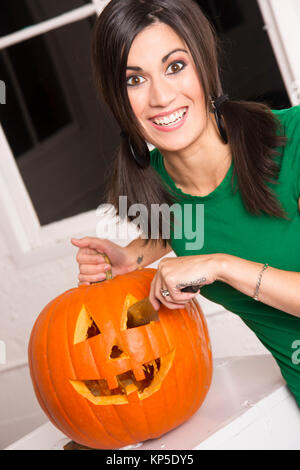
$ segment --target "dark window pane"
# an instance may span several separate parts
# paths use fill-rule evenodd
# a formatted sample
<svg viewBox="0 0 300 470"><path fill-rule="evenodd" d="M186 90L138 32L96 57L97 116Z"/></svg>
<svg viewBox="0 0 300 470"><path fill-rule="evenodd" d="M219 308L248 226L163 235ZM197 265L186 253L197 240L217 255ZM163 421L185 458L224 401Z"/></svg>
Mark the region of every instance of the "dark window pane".
<svg viewBox="0 0 300 470"><path fill-rule="evenodd" d="M6 56L4 52L0 50L0 77L6 84L6 105L0 105L0 121L15 156L17 156L25 152L31 148L33 144L30 134L26 125L25 125L20 102L17 97L12 81L9 76L8 67L5 66Z"/></svg>
<svg viewBox="0 0 300 470"><path fill-rule="evenodd" d="M106 106L98 102L92 78L90 56L91 26L95 23L96 15L62 27L7 49L0 54L0 73L7 84L7 104L0 107L1 121L7 137L17 159L17 164L42 226L95 208L103 201L107 170L111 164L114 153L119 141L119 129ZM52 10L53 2L48 2L48 15Z"/></svg>
<svg viewBox="0 0 300 470"><path fill-rule="evenodd" d="M213 18L214 25L218 34L219 34L240 25L244 21L244 17L242 11L238 6L238 0L208 0L202 1L198 1L198 2L204 12L208 17ZM253 2L256 0L249 0Z"/></svg>
<svg viewBox="0 0 300 470"><path fill-rule="evenodd" d="M17 105L21 112L19 119L23 120L24 131L31 135L32 146L35 146L72 121L71 120L67 104L60 85L56 70L46 45L44 36L39 36L15 45L1 52L0 66L7 78L7 83L12 99L7 100L6 109L2 111L3 121L1 120L11 146L16 157L22 154L22 149L13 134L9 127L14 126L14 118L16 114L16 106L14 102L18 101ZM28 147L23 149L28 150Z"/></svg>
<svg viewBox="0 0 300 470"><path fill-rule="evenodd" d="M229 94L231 98L265 102L275 109L280 108L290 107L291 105L268 35L264 27L264 22L256 0L195 0L210 19L215 27L222 44L223 53L220 59L221 75L224 91Z"/></svg>
<svg viewBox="0 0 300 470"><path fill-rule="evenodd" d="M0 19L0 37L11 33L23 28L54 17L76 8L81 7L87 4L91 4L91 0L62 0L64 1L56 0L1 0L1 4L0 8L1 12ZM49 3L52 3L51 7L49 10Z"/></svg>

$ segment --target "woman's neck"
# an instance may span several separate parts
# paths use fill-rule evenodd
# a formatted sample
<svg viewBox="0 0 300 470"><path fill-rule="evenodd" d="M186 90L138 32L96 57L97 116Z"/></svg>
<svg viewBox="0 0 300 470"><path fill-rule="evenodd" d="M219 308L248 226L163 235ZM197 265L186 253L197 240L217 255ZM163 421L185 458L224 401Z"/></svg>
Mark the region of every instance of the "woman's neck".
<svg viewBox="0 0 300 470"><path fill-rule="evenodd" d="M160 150L164 157L164 164L167 172L178 187L186 193L194 195L204 196L210 193L221 183L230 167L232 160L231 150L229 144L225 144L221 139L214 118L210 117L204 134L196 141L186 148L179 152L172 152Z"/></svg>

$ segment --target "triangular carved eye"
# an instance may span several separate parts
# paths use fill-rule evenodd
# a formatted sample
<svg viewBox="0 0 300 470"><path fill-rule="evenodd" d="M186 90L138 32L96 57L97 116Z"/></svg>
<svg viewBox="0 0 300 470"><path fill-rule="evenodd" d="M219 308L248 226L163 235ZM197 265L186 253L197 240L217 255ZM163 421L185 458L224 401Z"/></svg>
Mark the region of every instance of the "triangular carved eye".
<svg viewBox="0 0 300 470"><path fill-rule="evenodd" d="M159 320L158 313L156 312L150 312L145 301L148 299L143 299L142 301L138 301L132 294L127 294L124 302L122 315L121 326L121 330L133 328L145 325L151 322ZM131 308L136 304L137 304L137 308ZM131 309L129 313L129 308Z"/></svg>
<svg viewBox="0 0 300 470"><path fill-rule="evenodd" d="M82 304L82 307L76 323L75 331L74 336L74 344L76 344L85 341L90 338L97 335L102 334L91 315L87 310L86 306Z"/></svg>

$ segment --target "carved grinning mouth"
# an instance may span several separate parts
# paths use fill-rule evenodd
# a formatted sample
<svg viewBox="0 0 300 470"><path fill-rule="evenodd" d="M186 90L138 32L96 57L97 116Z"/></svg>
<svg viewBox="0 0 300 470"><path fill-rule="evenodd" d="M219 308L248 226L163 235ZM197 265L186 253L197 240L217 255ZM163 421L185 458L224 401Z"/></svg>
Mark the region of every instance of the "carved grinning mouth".
<svg viewBox="0 0 300 470"><path fill-rule="evenodd" d="M126 372L116 376L119 386L113 389L109 389L106 379L94 380L86 380L82 381L74 380L70 380L70 382L77 392L86 398L91 402L96 405L123 404L128 403L128 395L136 391L140 400L144 399L156 392L160 387L172 364L175 353L175 349L165 356L151 361L147 363L143 364L145 379L141 380L136 379L132 370Z"/></svg>
<svg viewBox="0 0 300 470"><path fill-rule="evenodd" d="M107 381L105 379L99 380L85 381L85 384L94 396L106 396L120 394L127 394L126 389L130 393L133 389L132 385L134 385L135 389L141 392L150 385L153 379L155 373L159 372L160 366L160 359L155 359L157 360L152 361L147 364L143 364L143 368L145 376L145 379L137 381L132 370L126 372L116 376L117 380L119 384L119 387L111 390L108 387Z"/></svg>

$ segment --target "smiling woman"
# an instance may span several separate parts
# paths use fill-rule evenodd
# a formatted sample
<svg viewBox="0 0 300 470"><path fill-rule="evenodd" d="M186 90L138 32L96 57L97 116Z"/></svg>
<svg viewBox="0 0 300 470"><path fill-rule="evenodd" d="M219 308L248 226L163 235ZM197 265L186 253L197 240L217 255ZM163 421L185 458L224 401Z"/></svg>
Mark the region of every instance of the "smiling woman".
<svg viewBox="0 0 300 470"><path fill-rule="evenodd" d="M166 0L145 1L141 0L112 0L103 11L95 25L92 48L93 67L96 85L100 95L109 105L123 133L129 139L123 139L113 165L107 187L107 201L115 206L118 215L119 196L126 194L129 206L138 202L145 205L151 215L151 204L172 204L178 200L178 194L170 184L156 173L150 162L145 141L155 146L164 157L164 165L170 177L182 191L181 198L186 194L204 196L214 190L223 180L233 161L243 201L249 212L258 215L262 212L277 217L286 217L285 211L266 183L276 181L279 169L275 158L279 147L284 145L285 139L278 131L280 124L269 108L261 103L228 100L219 105L225 121L220 121L226 132L226 139L221 137L215 116L213 101L223 94L217 58L218 54L218 41L213 28L198 6L191 0L178 1ZM151 229L150 215L143 225ZM167 246L160 225L159 230L162 241Z"/></svg>
<svg viewBox="0 0 300 470"><path fill-rule="evenodd" d="M300 277L299 244L300 220L298 206L300 191L300 107L275 111L263 103L231 100L224 94L219 73L218 58L219 43L213 28L196 3L191 0L111 0L96 22L92 48L93 68L98 90L111 109L122 131L123 140L113 165L106 200L114 205L119 216L119 196L127 195L128 207L137 203L146 205L147 225L151 234L151 208L178 203L183 215L181 236L177 237L173 225L168 241L177 257L161 259L150 289L149 299L156 310L163 304L170 309L175 309L191 300L194 294L180 293L179 285L192 285L201 278L201 294L238 315L272 354L297 401L300 406L300 367L292 358L294 341L300 337ZM200 248L191 243L189 227L193 227L195 237L202 230L204 242ZM205 209L205 224L200 224L196 217L199 206ZM150 155L145 142L151 143L155 148ZM165 235L159 226L160 241L166 242ZM157 250L152 256L158 260L162 252ZM145 239L145 243L150 245L159 240Z"/></svg>

